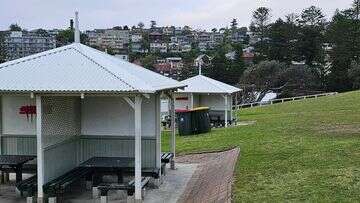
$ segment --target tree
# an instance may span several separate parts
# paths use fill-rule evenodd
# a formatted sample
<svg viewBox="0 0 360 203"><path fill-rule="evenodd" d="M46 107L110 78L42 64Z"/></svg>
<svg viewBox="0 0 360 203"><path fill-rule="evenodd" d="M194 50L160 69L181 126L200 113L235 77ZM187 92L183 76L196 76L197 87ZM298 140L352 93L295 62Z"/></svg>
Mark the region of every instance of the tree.
<svg viewBox="0 0 360 203"><path fill-rule="evenodd" d="M251 31L261 40L255 44L256 52L257 52L259 56L258 55L259 60L263 60L263 59L267 58L268 52L267 48L267 43L265 40L266 36L267 38L268 31L268 27L271 16L270 13L270 9L265 7L261 7L259 8L253 12L251 25L250 26Z"/></svg>
<svg viewBox="0 0 360 203"><path fill-rule="evenodd" d="M353 7L356 17L357 20L360 20L360 0L354 0L353 5Z"/></svg>
<svg viewBox="0 0 360 203"><path fill-rule="evenodd" d="M22 28L17 24L12 24L9 26L9 30L12 31L22 31Z"/></svg>
<svg viewBox="0 0 360 203"><path fill-rule="evenodd" d="M192 30L190 26L185 25L182 30L182 34L184 35L188 35L191 34L192 31L190 30Z"/></svg>
<svg viewBox="0 0 360 203"><path fill-rule="evenodd" d="M352 61L359 62L360 56L360 22L357 15L357 6L358 1L354 1L354 7L341 11L337 11L334 16L331 22L327 31L327 37L331 45L332 43L332 50L330 53L330 61L331 63L330 72L328 76L327 83L328 89L331 91L347 91L353 89L354 86L351 79L349 77L349 70L352 66Z"/></svg>
<svg viewBox="0 0 360 203"><path fill-rule="evenodd" d="M351 80L352 84L352 88L355 89L360 89L360 63L352 62L352 63L348 71L348 76Z"/></svg>
<svg viewBox="0 0 360 203"><path fill-rule="evenodd" d="M243 53L243 46L240 44L233 44L232 46L235 53L235 56L233 61L231 61L231 64L229 69L227 73L228 74L227 81L229 81L229 84L233 84L234 85L239 83L240 78L245 70L245 65L244 61L242 57Z"/></svg>
<svg viewBox="0 0 360 203"><path fill-rule="evenodd" d="M323 47L325 40L325 27L326 21L322 12L321 9L314 6L312 6L303 10L298 20L299 24L299 32L297 44L297 61L304 61L306 65L313 69L314 74L316 74L324 87L326 82L327 68L325 65L325 53Z"/></svg>
<svg viewBox="0 0 360 203"><path fill-rule="evenodd" d="M291 62L295 60L296 46L297 39L298 35L298 27L291 21L287 20L286 22L279 18L276 22L271 25L269 29L269 36L270 40L268 46L269 44L269 54L268 58L271 60L274 60L287 63L287 64L291 64Z"/></svg>
<svg viewBox="0 0 360 203"><path fill-rule="evenodd" d="M156 56L151 54L149 54L144 57L140 59L142 66L150 70L154 70L154 66L156 58Z"/></svg>
<svg viewBox="0 0 360 203"><path fill-rule="evenodd" d="M226 58L225 54L227 53L224 46L222 45L220 45L216 47L216 51L212 60L211 66L208 68L203 70L203 74L209 77L219 81L227 83L227 78L226 73L229 67L230 63L230 61Z"/></svg>
<svg viewBox="0 0 360 203"><path fill-rule="evenodd" d="M237 19L234 18L231 22L231 29L233 32L237 30L238 22L237 24Z"/></svg>
<svg viewBox="0 0 360 203"><path fill-rule="evenodd" d="M322 12L321 9L314 6L312 6L304 10L303 11L301 14L300 24L304 26L305 25L318 27L316 26L324 26L325 22L325 17Z"/></svg>
<svg viewBox="0 0 360 203"><path fill-rule="evenodd" d="M321 81L319 81L317 76L314 74L312 69L305 65L291 65L280 71L279 78L277 82L277 87L282 87L281 96L284 97L292 97L302 95L306 95L318 93L320 91L322 91Z"/></svg>
<svg viewBox="0 0 360 203"><path fill-rule="evenodd" d="M263 61L258 64L254 65L253 65L245 70L244 74L241 78L241 84L248 86L252 86L258 91L262 91L267 90L271 88L275 88L279 87L279 82L280 76L282 72L286 67L285 63L281 63L276 61Z"/></svg>
<svg viewBox="0 0 360 203"><path fill-rule="evenodd" d="M120 26L116 26L111 29L115 30L120 30L124 29Z"/></svg>
<svg viewBox="0 0 360 203"><path fill-rule="evenodd" d="M217 31L217 28L213 28L211 31L214 33L218 32Z"/></svg>
<svg viewBox="0 0 360 203"><path fill-rule="evenodd" d="M145 26L143 22L139 22L138 25L138 27L142 30Z"/></svg>
<svg viewBox="0 0 360 203"><path fill-rule="evenodd" d="M41 29L37 29L36 32L36 34L43 35L49 35L47 31L43 29L39 28Z"/></svg>
<svg viewBox="0 0 360 203"><path fill-rule="evenodd" d="M150 26L152 29L156 28L157 22L155 20L151 20L150 22Z"/></svg>
<svg viewBox="0 0 360 203"><path fill-rule="evenodd" d="M56 46L58 47L66 45L74 42L74 30L72 29L67 29L59 32L59 33L56 37ZM88 40L88 38L86 34L82 33L80 35L80 39L81 43L85 44Z"/></svg>
<svg viewBox="0 0 360 203"><path fill-rule="evenodd" d="M0 63L2 63L6 61L6 56L4 44L5 32L1 32L0 30Z"/></svg>

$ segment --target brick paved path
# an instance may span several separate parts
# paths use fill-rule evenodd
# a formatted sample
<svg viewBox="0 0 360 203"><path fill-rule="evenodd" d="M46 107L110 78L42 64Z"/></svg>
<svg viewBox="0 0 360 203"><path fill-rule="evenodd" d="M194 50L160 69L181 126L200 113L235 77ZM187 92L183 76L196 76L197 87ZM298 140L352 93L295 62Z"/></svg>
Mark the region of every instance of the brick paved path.
<svg viewBox="0 0 360 203"><path fill-rule="evenodd" d="M198 154L182 156L177 158L176 161L180 163L198 163L199 165L197 169L188 184L183 194L177 203L200 203L204 202L208 203L217 202L215 203L231 202L231 189L233 181L233 176L235 165L240 151L239 147L231 150L223 152L202 154Z"/></svg>

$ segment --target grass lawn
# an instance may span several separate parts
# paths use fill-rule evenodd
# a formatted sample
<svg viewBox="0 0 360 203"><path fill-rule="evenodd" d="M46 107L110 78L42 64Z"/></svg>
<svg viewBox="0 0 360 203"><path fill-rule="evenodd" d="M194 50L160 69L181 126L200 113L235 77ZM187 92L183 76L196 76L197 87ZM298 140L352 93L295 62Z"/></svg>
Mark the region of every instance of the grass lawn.
<svg viewBox="0 0 360 203"><path fill-rule="evenodd" d="M177 154L183 154L225 149L230 147L239 146L241 150L235 173L236 179L233 194L235 202L259 202L300 201L323 202L352 202L360 200L360 92L351 92L334 96L291 102L264 107L241 110L238 115L242 121L256 121L256 125L242 126L225 129L215 129L211 133L186 137L177 137ZM169 133L163 133L163 151L169 150Z"/></svg>

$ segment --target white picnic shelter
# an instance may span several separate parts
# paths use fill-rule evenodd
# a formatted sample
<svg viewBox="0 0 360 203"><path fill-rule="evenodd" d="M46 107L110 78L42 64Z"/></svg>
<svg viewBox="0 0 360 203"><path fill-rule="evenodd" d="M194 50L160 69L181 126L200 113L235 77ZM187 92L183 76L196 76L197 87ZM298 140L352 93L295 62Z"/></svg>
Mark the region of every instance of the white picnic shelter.
<svg viewBox="0 0 360 203"><path fill-rule="evenodd" d="M0 153L11 155L37 155L38 199L44 198L43 185L77 166L91 157L131 157L135 159L135 200L141 200L141 168L146 167L161 167L160 96L165 95L172 97L172 92L185 85L174 80L81 44L78 29L75 36L75 43L26 57L0 64ZM171 149L175 153L175 127L172 128ZM175 120L174 100L172 98L172 120Z"/></svg>
<svg viewBox="0 0 360 203"><path fill-rule="evenodd" d="M189 78L180 82L187 87L183 89L179 89L175 94L175 109L191 109L199 107L210 107L210 116L218 116L225 120L225 127L227 127L228 121L232 121L234 117L233 112L233 100L236 100L236 94L242 90L232 86L216 80L210 78L200 74L199 75Z"/></svg>

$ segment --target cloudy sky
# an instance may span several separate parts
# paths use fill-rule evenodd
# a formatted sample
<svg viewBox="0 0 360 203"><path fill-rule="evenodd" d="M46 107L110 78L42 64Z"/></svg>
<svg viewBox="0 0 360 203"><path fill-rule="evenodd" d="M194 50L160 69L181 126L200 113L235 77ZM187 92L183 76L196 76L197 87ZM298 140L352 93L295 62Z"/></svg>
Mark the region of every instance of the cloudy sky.
<svg viewBox="0 0 360 203"><path fill-rule="evenodd" d="M341 9L348 8L351 4L352 0L60 0L56 1L50 0L0 0L0 30L7 29L10 23L17 23L24 28L30 29L39 28L63 28L68 27L68 20L73 17L75 9L80 12L80 27L82 30L95 28L108 28L117 25L133 25L142 20L148 28L150 20L156 20L159 25L171 25L182 26L187 25L201 29L210 29L214 27L224 27L228 25L232 18L237 18L240 26L249 26L252 11L261 6L271 7L273 19L284 16L289 13L295 12L299 13L303 9L312 5L315 5L322 8L329 19L337 8Z"/></svg>

